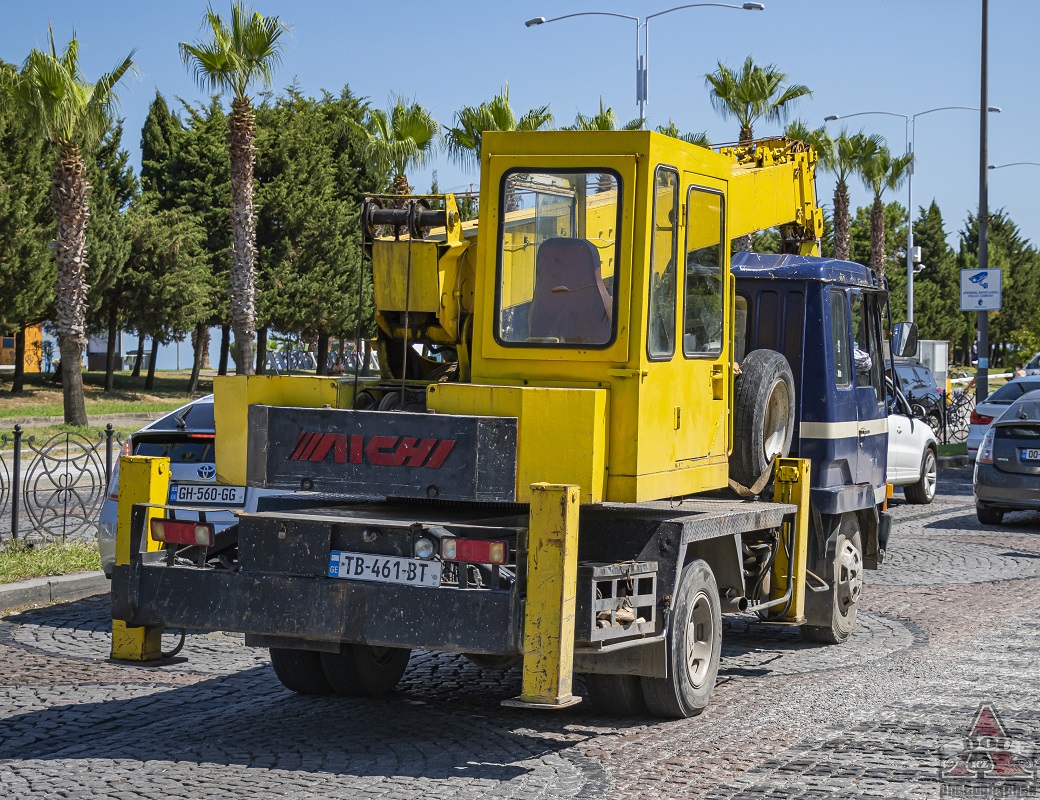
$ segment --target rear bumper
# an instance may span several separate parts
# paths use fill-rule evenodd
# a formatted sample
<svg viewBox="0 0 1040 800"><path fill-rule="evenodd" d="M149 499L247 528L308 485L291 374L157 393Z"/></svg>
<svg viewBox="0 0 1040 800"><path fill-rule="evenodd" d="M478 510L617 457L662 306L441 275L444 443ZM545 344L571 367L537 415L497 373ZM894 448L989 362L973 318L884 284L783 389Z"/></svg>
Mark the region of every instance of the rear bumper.
<svg viewBox="0 0 1040 800"><path fill-rule="evenodd" d="M112 575L112 616L134 626L158 626L213 631L219 630L313 642L350 643L504 655L520 652L519 601L516 591L436 588L360 582L333 578L249 573L178 566L170 567L137 562L127 566L115 566Z"/></svg>
<svg viewBox="0 0 1040 800"><path fill-rule="evenodd" d="M999 471L991 465L975 464L974 493L976 502L985 506L1013 510L1027 510L1040 509L1040 476L1018 474Z"/></svg>

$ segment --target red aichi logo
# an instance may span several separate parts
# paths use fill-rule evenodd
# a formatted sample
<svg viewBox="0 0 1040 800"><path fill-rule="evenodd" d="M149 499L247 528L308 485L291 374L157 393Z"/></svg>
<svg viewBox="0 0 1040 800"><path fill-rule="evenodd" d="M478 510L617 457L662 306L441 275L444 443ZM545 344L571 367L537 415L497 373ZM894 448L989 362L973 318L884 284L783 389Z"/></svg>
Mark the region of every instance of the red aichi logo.
<svg viewBox="0 0 1040 800"><path fill-rule="evenodd" d="M384 435L364 436L356 434L348 434L301 431L287 460L296 461L323 462L331 455L334 463L369 464L377 466L441 468L457 441L450 439L403 437Z"/></svg>

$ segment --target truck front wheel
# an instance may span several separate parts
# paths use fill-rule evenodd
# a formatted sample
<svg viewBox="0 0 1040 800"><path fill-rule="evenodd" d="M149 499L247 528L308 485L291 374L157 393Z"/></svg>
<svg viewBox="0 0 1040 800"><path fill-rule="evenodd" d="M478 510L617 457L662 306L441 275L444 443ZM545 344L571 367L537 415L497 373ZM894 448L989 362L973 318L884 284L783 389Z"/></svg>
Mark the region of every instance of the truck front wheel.
<svg viewBox="0 0 1040 800"><path fill-rule="evenodd" d="M343 696L368 697L388 693L394 689L400 680L407 666L411 650L403 648L379 647L357 644L342 645L340 654L324 652L320 654L324 674L333 691Z"/></svg>
<svg viewBox="0 0 1040 800"><path fill-rule="evenodd" d="M717 678L721 648L721 607L717 583L709 566L704 560L694 560L684 566L675 597L669 635L669 665L667 678L641 678L647 708L655 715L672 718L684 718L699 715L707 706Z"/></svg>
<svg viewBox="0 0 1040 800"><path fill-rule="evenodd" d="M863 576L862 538L857 518L853 512L842 515L834 542L833 552L828 548L830 564L817 567L816 573L828 580L831 585L830 591L819 593L807 593L807 615L815 621L829 618L829 624L808 624L802 626L803 638L812 642L828 644L839 644L848 640L852 634L856 623L858 605L862 590Z"/></svg>

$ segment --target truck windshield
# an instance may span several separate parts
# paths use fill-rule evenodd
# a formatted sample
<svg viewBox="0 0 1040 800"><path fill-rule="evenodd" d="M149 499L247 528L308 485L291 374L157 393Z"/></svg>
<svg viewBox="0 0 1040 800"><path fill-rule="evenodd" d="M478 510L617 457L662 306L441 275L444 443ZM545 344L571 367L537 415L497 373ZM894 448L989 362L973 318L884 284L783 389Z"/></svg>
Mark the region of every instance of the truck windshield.
<svg viewBox="0 0 1040 800"><path fill-rule="evenodd" d="M618 231L621 212L619 175L611 171L543 171L511 170L504 175L500 194L498 280L496 303L496 338L501 344L542 347L607 347L615 338L615 277Z"/></svg>

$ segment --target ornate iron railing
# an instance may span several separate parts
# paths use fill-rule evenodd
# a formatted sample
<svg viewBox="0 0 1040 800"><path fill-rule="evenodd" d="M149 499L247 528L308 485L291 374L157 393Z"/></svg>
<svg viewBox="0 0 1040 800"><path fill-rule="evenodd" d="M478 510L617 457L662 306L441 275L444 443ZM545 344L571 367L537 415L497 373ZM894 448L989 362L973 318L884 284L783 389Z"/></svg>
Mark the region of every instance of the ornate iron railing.
<svg viewBox="0 0 1040 800"><path fill-rule="evenodd" d="M68 432L57 433L41 443L16 424L11 434L0 435L0 539L24 539L30 541L63 541L89 539L96 535L98 519L111 475L114 455L122 443L110 424L97 432L96 442L78 433Z"/></svg>

